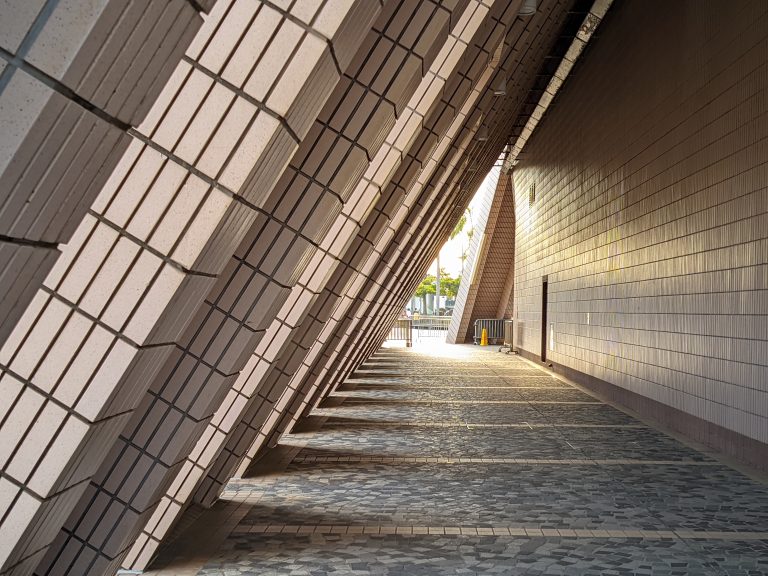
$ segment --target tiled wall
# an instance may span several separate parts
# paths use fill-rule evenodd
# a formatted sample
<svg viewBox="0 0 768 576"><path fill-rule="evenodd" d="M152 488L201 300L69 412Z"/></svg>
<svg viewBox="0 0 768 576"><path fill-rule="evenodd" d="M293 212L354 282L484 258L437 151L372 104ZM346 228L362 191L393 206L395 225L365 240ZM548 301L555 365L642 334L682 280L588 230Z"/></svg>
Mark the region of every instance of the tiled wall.
<svg viewBox="0 0 768 576"><path fill-rule="evenodd" d="M279 310L273 312L264 335L238 378L228 388L225 396L148 525L125 563L138 568L149 559L156 546L180 511L194 499L210 505L237 465L235 454L241 453L253 439L248 423L271 409L287 384L286 375L303 356L313 337L313 330L303 331L307 311L327 282L338 281L332 276L340 254L360 230L362 220L380 195L380 189L401 153L394 145L404 146L408 141L406 103L421 84L421 76L438 53L434 46L446 41L451 21L458 20L466 4L425 2L417 4L395 1L386 5L338 88L330 98L319 118L317 136L302 143L302 167L288 177L287 182L308 180L307 202L299 200L298 206L309 206L312 194L335 189L338 209L320 206L311 211L310 220L326 218L330 224L312 232L314 245L295 272L294 284ZM402 57L401 67L384 67L380 58L386 55L391 58ZM348 170L346 176L338 165L342 161L348 165L362 162L364 170ZM279 270L291 270L290 262L283 258ZM380 93L366 87L362 79L376 86ZM261 243L255 245L270 255L270 248ZM413 22L419 22L420 32L414 32ZM369 51L380 51L380 57L371 57Z"/></svg>
<svg viewBox="0 0 768 576"><path fill-rule="evenodd" d="M357 1L344 6L295 6L290 13L242 1L221 3L211 15L192 47L204 46L200 65L227 89L233 85L232 61L241 60L238 83L244 83L242 99L262 89L263 106L283 106L282 128L295 142L286 149L294 154L288 166L272 162L281 173L273 186L261 173L249 183L257 213L234 256L222 260L227 264L160 370L60 536L41 573L101 573L104 565L118 567L192 450L236 380L238 374L286 298L327 227L333 221L355 177L377 145L378 131L392 119L396 100L408 75L389 85L376 61L354 61L352 48L362 43L381 6ZM359 76L366 73L385 88L381 94L360 89ZM257 87L272 74L294 83L294 87ZM285 154L285 144L279 136L265 146L267 156ZM238 152L252 154L253 143L241 139ZM264 42L265 26L272 26L276 33L271 42ZM352 19L356 25L342 37L336 34ZM323 10L337 11L332 18L324 17ZM223 71L216 67L218 61L229 62ZM292 91L293 103L283 102L290 96L281 89ZM440 30L440 18L433 18L434 27ZM335 72L348 66L346 76ZM226 414L231 408L228 403L220 412ZM308 21L303 25L295 20L300 17ZM240 33L240 43L231 42ZM336 52L344 56L334 61Z"/></svg>
<svg viewBox="0 0 768 576"><path fill-rule="evenodd" d="M291 384L293 375L331 309L331 300L338 297L350 280L350 271L337 267L328 280L324 291L313 305L311 299L290 298L258 347L255 354L230 395L235 402L225 401L174 484L148 525L163 524L162 519L177 513L189 500L189 491L195 488L201 473L207 474L193 494L194 499L209 504L235 469L242 470L282 417L282 412L297 390ZM429 72L414 96L413 102L399 118L384 146L382 159L374 158L369 174L363 177L361 191L382 186L380 179L393 169L392 162L404 153L397 147L410 146L411 152L397 161L402 162L390 177L401 186L413 179L413 159L430 152L429 143L445 113L442 107L429 104L432 98L452 99L457 93L435 91L444 81ZM351 264L365 256L374 239L382 234L382 218L394 210L394 199L402 196L397 188L388 188L384 195L369 197L367 202L375 201L356 237L350 242L342 259ZM345 234L345 223L359 208L361 199L354 193L342 211L338 227L334 225L329 231L328 242L322 242L318 253L324 259L345 247L339 240L340 229ZM455 18L454 30L462 30L470 36L488 10L481 3L468 2L460 18ZM457 64L448 55L460 55L464 48L449 38L435 61L438 70L449 70ZM160 539L167 528L167 524L139 539L139 544ZM506 18L514 17L514 8L500 2L494 9ZM307 321L291 327L303 313L301 308L311 305ZM415 122L428 109L432 109L431 123ZM474 55L461 64L471 70L478 58ZM308 279L319 269L311 265L307 269ZM477 37L490 39L495 35L485 31ZM295 292L303 291L301 278ZM429 138L408 136L420 133ZM242 422L236 419L241 412ZM493 32L495 25L487 28Z"/></svg>
<svg viewBox="0 0 768 576"><path fill-rule="evenodd" d="M548 277L547 359L753 440L768 443L768 170L765 160L768 155L768 4L761 0L740 1L616 2L580 63L528 143L514 172L517 206L515 281L515 316L518 323L517 346L538 357L541 339L542 277ZM536 199L529 203L529 189L534 184Z"/></svg>
<svg viewBox="0 0 768 576"><path fill-rule="evenodd" d="M0 7L0 201L0 345L6 339L58 257L58 246L69 241L79 222L129 144L128 131L141 122L202 22L198 12L200 5L183 0L132 2L106 0L86 3L75 0L7 0Z"/></svg>
<svg viewBox="0 0 768 576"><path fill-rule="evenodd" d="M3 439L0 460L0 573L28 574L37 563L104 452L96 439L100 433L114 434L124 422L121 404L105 390L114 387L120 372L137 355L130 338L141 339L139 323L132 323L130 337L118 334L135 299L100 316L108 302L108 287L89 282L100 263L98 257L115 245L118 234L115 224L85 214L136 137L134 126L141 124L203 21L198 11L210 9L214 2L104 0L96 2L29 0L8 0L0 6L0 295L0 366L0 435ZM63 244L82 244L84 235L94 233L100 247L90 244L90 266L68 275L68 295L53 292L63 275L55 273L41 290L41 286L61 251L71 259L73 251ZM123 267L135 263L136 282L124 286L135 293L150 269L168 279L161 262L122 243ZM90 287L89 303L80 308L72 294ZM156 353L143 354L150 364ZM119 282L120 276L115 269L112 281ZM86 216L87 226L77 228Z"/></svg>
<svg viewBox="0 0 768 576"><path fill-rule="evenodd" d="M272 191L340 77L339 68L348 65L365 29L366 14L379 8L367 2L301 3L290 16L263 3L219 2L138 129L131 132L128 147L57 263L0 353L5 398L2 433L9 440L2 458L2 571L30 574L69 515L77 521L67 524L71 540L53 549L40 571L106 572L152 501L140 487L161 485L175 458L184 453L186 439L207 415L200 406L210 401L231 371L248 338L225 342L231 325L249 326L251 335L260 328L236 302L198 309L243 239L267 229L275 219L264 208ZM266 231L273 240L269 266L296 256L300 240ZM93 476L110 479L109 489L96 500L88 481ZM103 510L83 523L77 519L84 509ZM109 517L110 500L127 511ZM270 275L278 284L292 274L287 270ZM99 471L108 454L118 463ZM164 438L151 433L153 426L163 430ZM127 441L113 444L120 432Z"/></svg>
<svg viewBox="0 0 768 576"><path fill-rule="evenodd" d="M376 242L384 235L391 216L401 203L407 189L414 185L422 161L426 163L444 124L444 107L435 104L447 101L458 104L466 91L454 91L448 94L442 90L447 81L476 59L482 57L485 43L499 42L501 32L487 33L482 25L490 10L484 3L473 0L452 19L455 23L436 58L360 182L358 197L347 203L341 217L330 231L324 243L330 250L326 252L331 274L317 298L299 311L293 305L292 314L310 319L296 326L293 334L280 335L282 321L273 328L272 347L279 350L266 356L263 350L257 350L256 355L261 356L249 378L259 378L258 395L233 432L197 497L205 501L217 495L223 485L234 472L246 468L250 459L245 452L254 452L254 442L269 435L294 391L290 386L292 377L327 318L336 300L348 290L357 267L370 256ZM285 346L281 350L273 344L282 337ZM316 267L308 266L307 275ZM289 336L295 341L289 345Z"/></svg>

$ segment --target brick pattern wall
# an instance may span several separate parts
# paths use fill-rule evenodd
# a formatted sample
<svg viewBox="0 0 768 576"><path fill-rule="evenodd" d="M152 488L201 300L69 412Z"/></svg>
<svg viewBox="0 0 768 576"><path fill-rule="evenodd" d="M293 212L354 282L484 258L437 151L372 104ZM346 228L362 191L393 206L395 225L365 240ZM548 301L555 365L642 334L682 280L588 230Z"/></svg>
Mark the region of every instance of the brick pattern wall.
<svg viewBox="0 0 768 576"><path fill-rule="evenodd" d="M130 143L129 132L142 121L201 24L200 5L186 0L153 0L128 3L123 0L106 0L86 3L73 0L6 0L0 7L0 206L0 346L7 338L59 255L59 246L69 241L81 219Z"/></svg>
<svg viewBox="0 0 768 576"><path fill-rule="evenodd" d="M482 269L485 232L488 227L489 220L492 216L494 203L498 186L499 171L496 170L489 175L484 184L486 189L479 191L482 196L471 216L471 225L473 229L473 234L467 251L467 255L451 319L446 337L446 341L450 343L463 343L467 341L472 341L472 325L470 321L470 316L478 290L478 283L474 281L476 274Z"/></svg>
<svg viewBox="0 0 768 576"><path fill-rule="evenodd" d="M518 347L534 355L540 354L542 278L548 276L548 325L548 359L761 443L768 442L768 167L768 105L768 4L760 0L740 1L616 2L584 57L529 142L514 173L517 202L515 290ZM536 200L529 206L529 185L536 184Z"/></svg>
<svg viewBox="0 0 768 576"><path fill-rule="evenodd" d="M337 93L333 94L321 115L324 122L329 116L344 138L318 147L316 138L303 144L307 165L314 165L318 173L333 175L335 185L340 179L334 166L351 142L354 153L362 149L373 159L365 171L354 171L346 185L350 191L338 212L316 210L315 218L332 216L330 224L318 235L317 244L280 309L271 314L264 335L250 350L252 354L237 378L226 387L225 394L167 492L126 560L126 566L142 569L174 521L189 504L195 501L208 505L214 502L278 400L320 328L311 320L305 321L308 312L326 285L333 287L345 277L336 275L336 266L342 252L348 249L352 255L360 245L357 234L377 233L366 216L382 197L382 190L420 131L419 120L431 106L437 94L427 90L437 82L435 71L443 66L447 56L434 45L456 46L456 39L449 38L450 25L467 26L467 17L478 12L479 3L411 3L394 1L386 4ZM404 48L411 50L398 67L382 67L382 54L406 55ZM382 91L378 107L372 90L366 90L363 78ZM389 102L409 96L411 101L396 107ZM257 242L254 246L269 254L270 250ZM368 139L371 133L381 133L373 143ZM420 78L423 71L428 73L420 82L406 81ZM405 93L399 91L403 84L409 85ZM485 8L477 14L481 23ZM438 68L431 69L434 58Z"/></svg>
<svg viewBox="0 0 768 576"><path fill-rule="evenodd" d="M255 279L244 292L221 290L233 284L224 273L234 254L250 271L288 289L313 235L334 212L327 204L314 211L318 218L286 211L309 185L272 193L340 78L340 70L349 66L366 27L381 6L366 1L303 3L289 14L259 2L229 0L217 3L137 129L130 131L130 143L45 281L0 352L0 376L6 398L0 431L9 441L1 459L0 490L4 514L0 520L0 571L16 574L43 573L100 573L115 568L137 528L147 520L155 495L172 478L217 399L264 326L251 315L256 297L276 298ZM365 152L334 157L345 177L364 164ZM335 179L333 192L343 196L343 177ZM256 250L242 249L242 244L262 238Z"/></svg>
<svg viewBox="0 0 768 576"><path fill-rule="evenodd" d="M488 27L483 24L502 10L504 3L496 3L492 10L486 3L471 0L463 9L452 14L453 26L436 58L360 182L358 198L348 202L337 223L329 232L324 245L331 249L327 252L330 277L315 301L298 312L293 308L295 316L308 315L306 321L296 327L293 334L280 328L285 324L279 318L271 329L270 350L265 345L256 350L253 373L245 376L253 382L257 392L242 420L230 433L225 446L195 497L206 503L216 497L229 478L247 467L254 444L258 445L269 436L295 390L291 385L293 375L321 330L334 304L348 291L356 270L371 254L376 243L386 235L388 223L412 186L418 186L417 177L424 181L420 168L427 163L438 139L447 129L445 106L457 107L470 89L444 92L444 85L461 75L477 61L486 61L489 48L500 42L503 26ZM359 223L354 219L357 214L364 216ZM294 343L288 344L288 337L293 337Z"/></svg>

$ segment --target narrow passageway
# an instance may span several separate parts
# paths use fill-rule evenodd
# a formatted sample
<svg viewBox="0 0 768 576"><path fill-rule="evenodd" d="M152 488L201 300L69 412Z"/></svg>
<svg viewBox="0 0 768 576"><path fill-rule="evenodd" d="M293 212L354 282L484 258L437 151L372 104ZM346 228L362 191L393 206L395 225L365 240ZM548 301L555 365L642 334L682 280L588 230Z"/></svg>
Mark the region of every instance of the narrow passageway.
<svg viewBox="0 0 768 576"><path fill-rule="evenodd" d="M233 480L223 495L233 513L226 517L225 536L210 557L176 572L171 561L160 574L243 575L405 574L409 575L480 574L768 574L768 491L765 485L604 403L522 359L477 347L444 345L426 351L383 348L297 430L282 441L282 461L257 477Z"/></svg>

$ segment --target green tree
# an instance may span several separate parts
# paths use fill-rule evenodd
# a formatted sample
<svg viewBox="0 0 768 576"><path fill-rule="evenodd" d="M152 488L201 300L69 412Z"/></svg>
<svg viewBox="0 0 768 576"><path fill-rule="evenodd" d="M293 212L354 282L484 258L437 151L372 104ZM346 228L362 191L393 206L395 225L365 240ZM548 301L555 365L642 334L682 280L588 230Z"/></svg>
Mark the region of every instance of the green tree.
<svg viewBox="0 0 768 576"><path fill-rule="evenodd" d="M436 279L434 275L427 275L422 281L415 291L414 295L421 300L421 311L427 311L427 305L426 298L427 294L435 294L436 290L435 283Z"/></svg>
<svg viewBox="0 0 768 576"><path fill-rule="evenodd" d="M458 293L459 286L461 278L457 277L451 277L447 275L441 278L441 290L445 296L449 299L455 299Z"/></svg>
<svg viewBox="0 0 768 576"><path fill-rule="evenodd" d="M420 285L416 288L415 296L423 298L428 294L435 294L435 283L436 279L434 275L427 275L422 281Z"/></svg>
<svg viewBox="0 0 768 576"><path fill-rule="evenodd" d="M450 276L445 270L441 268L441 296L445 296L450 299L456 297L461 278ZM421 298L425 298L427 294L435 294L436 290L435 283L436 279L434 275L427 275L415 291L414 296Z"/></svg>

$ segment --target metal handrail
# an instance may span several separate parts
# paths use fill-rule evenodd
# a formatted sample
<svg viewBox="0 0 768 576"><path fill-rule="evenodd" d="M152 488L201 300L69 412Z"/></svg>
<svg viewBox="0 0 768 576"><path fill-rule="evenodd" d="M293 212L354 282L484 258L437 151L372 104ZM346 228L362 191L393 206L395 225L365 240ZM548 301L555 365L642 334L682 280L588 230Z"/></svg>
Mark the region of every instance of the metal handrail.
<svg viewBox="0 0 768 576"><path fill-rule="evenodd" d="M411 319L397 319L390 330L390 332L387 337L387 340L392 341L405 341L406 347L412 347L412 323Z"/></svg>
<svg viewBox="0 0 768 576"><path fill-rule="evenodd" d="M487 330L486 331L489 344L497 344L504 339L504 319L477 319L474 323L474 335L473 339L475 344L480 343L483 329Z"/></svg>
<svg viewBox="0 0 768 576"><path fill-rule="evenodd" d="M422 316L420 315L416 318L412 319L415 340L442 338L445 339L450 323L451 318L448 316Z"/></svg>

